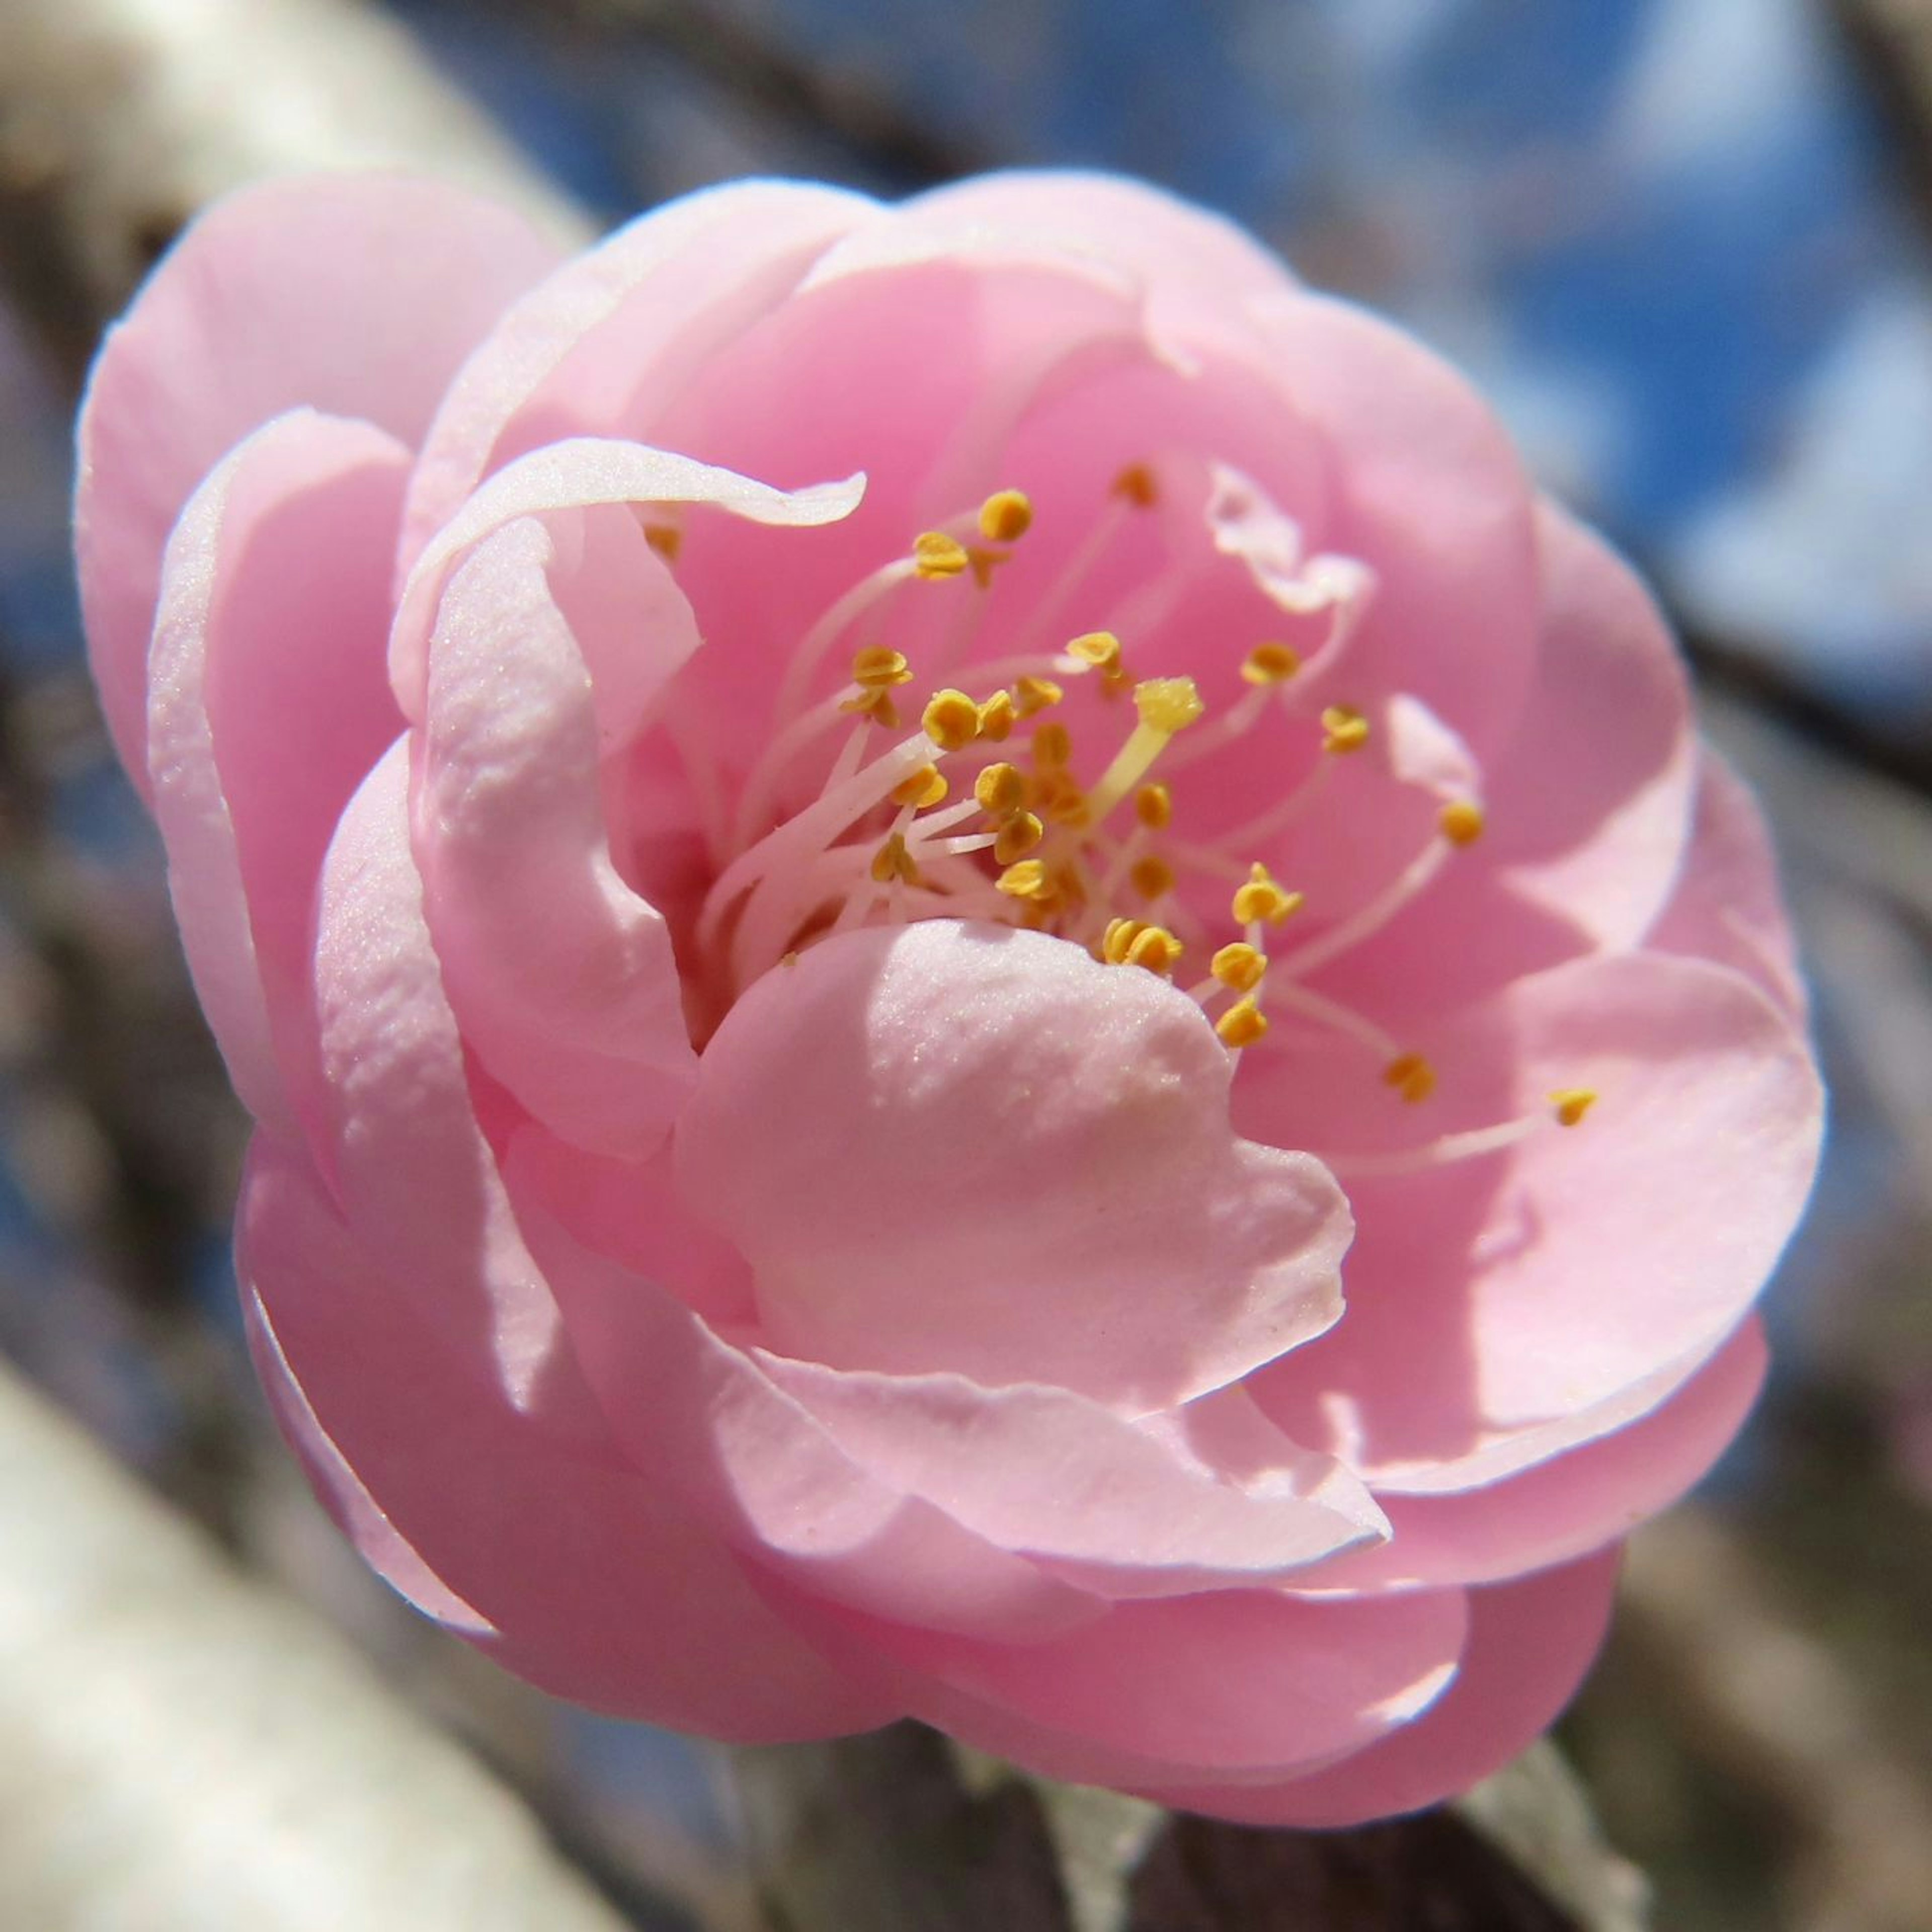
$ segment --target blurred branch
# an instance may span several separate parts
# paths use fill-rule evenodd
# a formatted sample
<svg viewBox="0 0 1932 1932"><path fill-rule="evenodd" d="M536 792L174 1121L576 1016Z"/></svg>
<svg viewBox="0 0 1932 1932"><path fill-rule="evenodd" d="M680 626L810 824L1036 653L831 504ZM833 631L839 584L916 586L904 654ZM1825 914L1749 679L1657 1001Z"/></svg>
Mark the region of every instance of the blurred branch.
<svg viewBox="0 0 1932 1932"><path fill-rule="evenodd" d="M78 382L102 325L122 308L141 277L196 209L249 178L316 168L422 167L473 182L527 207L554 228L575 231L579 222L472 105L440 79L396 23L360 0L6 0L0 8L0 272L70 382Z"/></svg>
<svg viewBox="0 0 1932 1932"><path fill-rule="evenodd" d="M430 1932L620 1932L620 1924L550 1852L520 1805L460 1752L404 1711L337 1638L301 1610L236 1575L202 1536L148 1496L8 1370L0 1374L0 1924L46 1932L270 1932L338 1927Z"/></svg>
<svg viewBox="0 0 1932 1932"><path fill-rule="evenodd" d="M1893 146L1924 222L1932 229L1932 0L1829 0L1830 7L1881 110L1892 124L1895 137Z"/></svg>
<svg viewBox="0 0 1932 1932"><path fill-rule="evenodd" d="M864 1738L736 1754L748 1836L772 1924L793 1932L1642 1932L1642 1882L1598 1838L1580 1791L1552 1748L1534 1750L1456 1808L1352 1831L1318 1833L1250 1829L1182 1816L1114 1793L1051 1784L952 1747L920 1726L904 1724Z"/></svg>

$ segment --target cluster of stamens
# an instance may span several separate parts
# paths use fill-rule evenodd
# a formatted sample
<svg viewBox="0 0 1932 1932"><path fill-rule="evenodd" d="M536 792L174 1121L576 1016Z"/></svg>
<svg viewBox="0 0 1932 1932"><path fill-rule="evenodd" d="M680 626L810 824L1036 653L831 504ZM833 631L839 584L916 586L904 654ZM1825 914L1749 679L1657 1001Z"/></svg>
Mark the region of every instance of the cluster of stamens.
<svg viewBox="0 0 1932 1932"><path fill-rule="evenodd" d="M1271 704L1295 710L1302 654L1275 640L1256 644L1240 666L1246 692L1177 757L1169 748L1203 718L1206 707L1191 677L1136 677L1114 632L1097 630L980 665L979 692L941 682L918 707L918 728L880 750L873 741L904 729L902 704L916 676L906 653L881 642L862 644L850 655L848 682L832 698L794 714L746 781L734 850L727 851L700 918L696 940L735 990L779 957L863 923L940 916L998 920L1076 942L1107 965L1174 979L1186 958L1209 953L1205 976L1186 988L1237 1058L1269 1035L1270 1011L1350 1036L1378 1054L1383 1080L1403 1102L1420 1106L1436 1090L1435 1067L1365 1018L1302 983L1309 974L1378 932L1485 827L1480 803L1460 796L1440 803L1436 839L1380 897L1287 953L1270 949L1306 902L1250 854L1310 802L1328 761L1363 752L1376 728L1364 710L1331 703L1318 711L1319 754L1310 777L1259 818L1220 838L1189 844L1168 837L1178 810L1172 778L1188 764L1253 730ZM904 583L970 580L983 592L1034 522L1032 504L1018 490L1001 490L956 526L931 530L836 604L802 644L786 682L794 698L826 650ZM1073 728L1059 710L1082 683L1106 700L1131 696L1132 724L1090 782L1079 777ZM816 798L787 815L776 804L793 760L842 718L850 732ZM1158 500L1151 468L1132 464L1114 481L1112 524ZM1216 879L1231 884L1225 903L1234 933L1218 943L1201 903ZM1574 1126L1595 1100L1587 1089L1551 1094L1554 1120ZM1076 577L1092 562L1092 541L1070 567Z"/></svg>

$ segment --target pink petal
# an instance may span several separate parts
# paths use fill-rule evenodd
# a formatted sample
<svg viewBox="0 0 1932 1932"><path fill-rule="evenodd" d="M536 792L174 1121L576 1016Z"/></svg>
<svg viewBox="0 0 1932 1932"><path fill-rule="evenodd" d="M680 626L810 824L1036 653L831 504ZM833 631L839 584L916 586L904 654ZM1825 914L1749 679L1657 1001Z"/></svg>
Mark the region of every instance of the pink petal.
<svg viewBox="0 0 1932 1932"><path fill-rule="evenodd" d="M1323 692L1347 703L1400 689L1420 698L1486 758L1508 735L1526 692L1535 649L1538 567L1532 495L1520 459L1493 413L1460 376L1408 334L1352 304L1301 292L1251 305L1266 334L1276 379L1297 408L1329 442L1339 499L1326 530L1310 533L1324 548L1364 560L1376 572L1377 590L1335 683Z"/></svg>
<svg viewBox="0 0 1932 1932"><path fill-rule="evenodd" d="M308 940L320 860L341 806L400 724L382 675L388 563L408 452L381 430L300 411L277 420L245 440L209 477L189 502L169 544L149 672L148 747L154 808L169 853L171 890L194 983L240 1096L256 1118L292 1132L291 1085L308 1102L315 1080L306 975Z"/></svg>
<svg viewBox="0 0 1932 1932"><path fill-rule="evenodd" d="M1702 1478L1737 1435L1762 1385L1768 1356L1760 1324L1753 1317L1708 1362L1658 1407L1638 1420L1486 1486L1446 1493L1383 1498L1394 1532L1389 1543L1340 1558L1322 1574L1323 1585L1352 1589L1399 1586L1489 1583L1573 1559L1623 1536L1677 1500Z"/></svg>
<svg viewBox="0 0 1932 1932"><path fill-rule="evenodd" d="M831 1433L741 1349L725 1342L656 1284L579 1246L546 1212L540 1177L526 1167L519 1144L507 1170L521 1220L565 1309L572 1342L615 1432L634 1463L763 1568L812 1594L879 1617L1002 1642L1036 1640L1091 1622L1105 1611L1102 1602L1002 1549L849 1456ZM682 1244L682 1234L668 1228L658 1238L666 1250Z"/></svg>
<svg viewBox="0 0 1932 1932"><path fill-rule="evenodd" d="M1253 1825L1320 1828L1342 1826L1416 1810L1463 1792L1526 1749L1558 1716L1594 1660L1608 1622L1618 1563L1614 1551L1518 1582L1470 1592L1469 1638L1454 1682L1415 1722L1330 1768L1270 1790L1202 1785L1148 1792L1160 1802Z"/></svg>
<svg viewBox="0 0 1932 1932"><path fill-rule="evenodd" d="M1048 1642L996 1646L872 1625L860 1632L864 1650L904 1667L896 1687L910 1712L973 1746L1010 1757L1050 1777L1132 1789L1162 1783L1272 1784L1296 1766L1314 1766L1368 1744L1424 1712L1451 1682L1467 1632L1466 1599L1460 1591L1431 1592L1355 1600L1321 1599L1244 1589L1118 1606L1101 1622Z"/></svg>
<svg viewBox="0 0 1932 1932"><path fill-rule="evenodd" d="M194 487L230 447L272 416L298 404L370 421L409 444L421 438L452 373L507 302L555 264L560 250L514 211L441 182L374 175L307 176L243 188L203 215L164 259L100 351L81 413L76 522L82 593L93 664L115 741L131 775L146 789L144 664L167 532Z"/></svg>
<svg viewBox="0 0 1932 1932"><path fill-rule="evenodd" d="M1238 1390L1205 1399L1240 1411L1210 1423L1175 1417L1137 1425L1079 1396L1045 1386L988 1390L958 1376L886 1376L763 1356L771 1379L810 1411L854 1460L893 1486L921 1496L998 1546L1026 1554L1060 1576L1110 1596L1161 1596L1284 1580L1328 1556L1379 1540L1383 1519L1364 1489L1337 1464L1303 1451L1273 1429ZM1224 1469L1215 1451L1240 1454L1241 1462Z"/></svg>
<svg viewBox="0 0 1932 1932"><path fill-rule="evenodd" d="M1316 1146L1348 1186L1360 1232L1347 1267L1350 1316L1321 1344L1272 1366L1250 1384L1267 1412L1292 1436L1337 1452L1379 1491L1436 1492L1486 1483L1645 1414L1695 1371L1738 1324L1774 1263L1803 1204L1816 1162L1821 1093L1804 1042L1740 976L1702 963L1648 954L1582 961L1527 978L1501 996L1417 1037L1439 1075L1436 1095L1421 1107L1404 1106L1347 1048L1298 1049L1260 1063L1237 1088L1237 1118L1246 1132L1282 1144ZM1402 1174L1376 1174L1364 1162L1450 1133L1540 1113L1547 1121L1508 1151ZM1550 1090L1594 1088L1602 1097L1582 1126L1564 1130L1548 1119Z"/></svg>
<svg viewBox="0 0 1932 1932"><path fill-rule="evenodd" d="M816 526L850 516L865 490L863 475L786 493L755 480L639 444L591 438L559 442L520 459L480 487L424 548L404 583L391 642L390 672L398 700L412 722L424 716L430 631L447 574L467 550L519 518L606 505L703 505L753 523L785 527Z"/></svg>
<svg viewBox="0 0 1932 1932"><path fill-rule="evenodd" d="M752 1584L719 1542L674 1504L661 1481L629 1471L608 1442L558 1436L508 1402L452 1336L414 1312L420 1299L336 1216L306 1172L268 1142L258 1141L244 1188L238 1266L255 1296L268 1388L286 1430L363 1553L414 1600L518 1672L554 1694L620 1714L740 1740L773 1741L869 1727L896 1714L878 1683L833 1670Z"/></svg>
<svg viewBox="0 0 1932 1932"><path fill-rule="evenodd" d="M350 801L326 857L321 886L314 973L320 1055L330 1106L322 1166L344 1218L414 1300L418 1316L466 1352L472 1374L496 1382L518 1406L592 1408L588 1394L574 1385L549 1289L522 1244L474 1111L464 1054L423 914L422 883L410 850L408 742L399 740Z"/></svg>
<svg viewBox="0 0 1932 1932"><path fill-rule="evenodd" d="M1511 737L1464 795L1481 799L1488 819L1484 834L1375 942L1349 956L1348 995L1384 1014L1422 1015L1487 993L1522 973L1596 950L1626 949L1639 943L1674 890L1688 841L1696 777L1696 750L1685 674L1673 640L1642 584L1602 542L1546 502L1539 520L1544 578L1543 633L1528 702Z"/></svg>
<svg viewBox="0 0 1932 1932"><path fill-rule="evenodd" d="M1324 1330L1339 1314L1335 1270L1349 1234L1346 1204L1318 1164L1241 1142L1226 1124L1229 1059L1192 1000L1140 969L1103 968L1072 944L1009 928L942 920L842 934L768 974L740 999L701 1057L699 1086L676 1140L680 1181L697 1210L718 1224L753 1264L762 1318L775 1348L839 1366L907 1374L952 1371L988 1384L1050 1382L1136 1414L1166 1407L1225 1383Z"/></svg>
<svg viewBox="0 0 1932 1932"><path fill-rule="evenodd" d="M698 642L689 613L634 525L620 526L629 548L610 564L570 572L542 521L528 518L506 526L467 554L442 597L430 650L426 718L418 751L413 823L428 915L448 994L468 1046L532 1113L564 1138L596 1152L639 1159L662 1142L697 1076L665 921L614 870L599 788L604 760L628 749L601 736L591 672L552 578L562 578L577 608L623 613L627 708L638 711ZM633 580L666 585L671 623L637 626Z"/></svg>
<svg viewBox="0 0 1932 1932"><path fill-rule="evenodd" d="M1800 1028L1808 1021L1808 998L1778 884L1775 856L1760 809L1748 788L1717 753L1703 750L1691 846L1671 900L1647 937L1653 950L1712 960L1744 973Z"/></svg>
<svg viewBox="0 0 1932 1932"><path fill-rule="evenodd" d="M755 180L710 188L671 202L634 220L562 268L515 304L456 378L430 432L410 500L402 565L410 568L436 530L453 515L490 470L546 442L581 434L644 436L667 404L695 380L709 356L783 302L818 254L841 236L882 216L879 206L860 195L812 184Z"/></svg>

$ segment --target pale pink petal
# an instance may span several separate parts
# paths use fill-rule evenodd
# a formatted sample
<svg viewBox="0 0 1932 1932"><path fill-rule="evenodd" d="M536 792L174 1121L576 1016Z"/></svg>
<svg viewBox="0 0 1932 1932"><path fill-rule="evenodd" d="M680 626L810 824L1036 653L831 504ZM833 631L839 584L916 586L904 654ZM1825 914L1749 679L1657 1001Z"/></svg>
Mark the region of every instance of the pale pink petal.
<svg viewBox="0 0 1932 1932"><path fill-rule="evenodd" d="M782 302L820 252L844 235L883 218L884 210L862 195L810 183L756 180L712 187L668 203L632 222L562 268L516 304L457 376L428 436L409 502L403 563L406 570L490 470L546 442L584 434L646 436L668 403L698 379L707 358Z"/></svg>
<svg viewBox="0 0 1932 1932"><path fill-rule="evenodd" d="M520 1141L506 1169L524 1226L565 1310L572 1342L616 1436L633 1460L750 1558L812 1595L876 1616L1004 1642L1055 1636L1104 1614L1103 1603L998 1546L848 1455L830 1432L742 1350L727 1342L656 1284L578 1246L546 1210L541 1174L526 1166ZM682 1244L675 1228L660 1229L662 1246Z"/></svg>
<svg viewBox="0 0 1932 1932"><path fill-rule="evenodd" d="M268 418L297 405L370 421L410 445L421 439L452 374L508 302L555 265L560 251L516 212L442 182L371 174L314 176L270 182L241 190L203 214L164 260L101 350L81 413L76 529L82 598L92 662L116 746L135 782L146 789L144 667L165 540L189 493L228 448Z"/></svg>
<svg viewBox="0 0 1932 1932"><path fill-rule="evenodd" d="M148 670L147 745L154 811L170 856L170 884L192 976L238 1094L256 1118L289 1133L314 1083L306 960L315 889L322 854L343 803L400 726L383 674L388 567L408 452L378 429L299 411L278 419L248 438L216 469L191 499L170 541Z"/></svg>
<svg viewBox="0 0 1932 1932"><path fill-rule="evenodd" d="M1384 1013L1426 1014L1482 994L1526 972L1590 952L1636 945L1674 890L1688 840L1697 760L1684 671L1673 640L1644 586L1602 541L1545 502L1538 519L1544 583L1543 632L1528 703L1508 742L1464 790L1486 812L1484 835L1374 942L1349 957L1348 994Z"/></svg>
<svg viewBox="0 0 1932 1932"><path fill-rule="evenodd" d="M1135 1414L1167 1407L1226 1382L1328 1328L1339 1312L1336 1268L1350 1232L1346 1203L1317 1163L1242 1142L1226 1124L1229 1059L1192 1000L1142 970L1102 967L1071 943L1004 928L941 920L842 934L769 974L740 998L703 1054L698 1090L678 1127L678 1171L693 1205L730 1236L753 1264L765 1330L775 1348L839 1366L907 1374L951 1370L988 1384L1050 1381Z"/></svg>
<svg viewBox="0 0 1932 1932"><path fill-rule="evenodd" d="M1350 1588L1491 1582L1574 1558L1624 1535L1677 1500L1706 1473L1742 1427L1762 1383L1768 1357L1760 1323L1752 1317L1714 1356L1657 1408L1636 1420L1485 1486L1448 1493L1382 1497L1394 1532L1389 1543L1340 1559L1322 1573L1324 1584Z"/></svg>
<svg viewBox="0 0 1932 1932"><path fill-rule="evenodd" d="M1646 954L1582 961L1526 979L1495 1000L1418 1035L1439 1078L1433 1098L1409 1107L1378 1081L1371 1055L1309 1047L1263 1058L1236 1088L1236 1120L1250 1135L1321 1152L1348 1186L1360 1232L1346 1267L1349 1318L1318 1345L1273 1365L1250 1384L1267 1411L1295 1438L1338 1453L1381 1491L1453 1491L1485 1483L1644 1414L1695 1371L1737 1324L1774 1262L1804 1202L1821 1131L1821 1092L1803 1041L1742 976L1704 963ZM1507 1150L1402 1174L1377 1170L1434 1138L1539 1116L1537 1128ZM1547 1095L1580 1086L1602 1096L1579 1127L1557 1126Z"/></svg>
<svg viewBox="0 0 1932 1932"><path fill-rule="evenodd" d="M266 1142L258 1142L244 1189L238 1262L275 1360L267 1382L284 1423L345 1528L397 1586L510 1668L555 1694L622 1714L742 1740L773 1741L865 1728L897 1714L890 1695L851 1661L835 1671L771 1604L781 1592L752 1583L722 1544L673 1502L661 1481L629 1470L608 1442L557 1436L511 1403L452 1336L416 1314L419 1299L340 1220L310 1176Z"/></svg>
<svg viewBox="0 0 1932 1932"><path fill-rule="evenodd" d="M1325 530L1310 533L1326 549L1367 561L1376 574L1376 590L1347 656L1322 696L1351 703L1400 689L1422 698L1486 758L1508 737L1528 685L1536 643L1538 564L1532 494L1520 460L1493 413L1450 367L1394 326L1339 299L1300 292L1259 298L1251 306L1266 332L1271 366L1283 392L1329 443L1337 498Z"/></svg>
<svg viewBox="0 0 1932 1932"><path fill-rule="evenodd" d="M929 1502L999 1546L1029 1556L1059 1575L1112 1597L1172 1595L1286 1580L1330 1556L1378 1540L1384 1520L1366 1490L1338 1464L1300 1450L1268 1424L1238 1390L1203 1401L1228 1402L1242 1412L1222 1418L1162 1417L1140 1426L1067 1390L1039 1386L990 1390L956 1375L891 1377L761 1355L771 1379L812 1412L850 1455L882 1480Z"/></svg>
<svg viewBox="0 0 1932 1932"><path fill-rule="evenodd" d="M444 985L466 1044L530 1112L564 1138L597 1153L641 1159L663 1140L697 1076L669 935L663 919L614 870L600 786L604 760L628 748L601 735L592 672L551 578L573 576L543 521L528 518L504 526L469 553L442 596L430 649L426 717L416 751L414 842ZM639 711L698 643L695 628L672 588L680 622L637 629L628 639L632 702ZM572 598L580 605L623 608L631 580L664 581L663 567L632 526L628 570L603 570Z"/></svg>
<svg viewBox="0 0 1932 1932"><path fill-rule="evenodd" d="M1776 860L1761 812L1748 788L1718 754L1706 747L1702 752L1692 842L1673 896L1647 935L1646 944L1654 950L1712 960L1745 974L1801 1028L1807 1022L1809 999L1778 885Z"/></svg>
<svg viewBox="0 0 1932 1932"><path fill-rule="evenodd" d="M1319 1599L1263 1590L1237 1590L1118 1606L1102 1622L1049 1642L1012 1646L973 1645L932 1634L868 1624L856 1631L856 1653L902 1666L895 1687L910 1711L974 1747L1008 1756L1050 1777L1130 1788L1190 1781L1266 1784L1364 1747L1424 1712L1450 1682L1466 1640L1468 1607L1461 1591L1426 1592L1355 1600Z"/></svg>
<svg viewBox="0 0 1932 1932"><path fill-rule="evenodd" d="M518 1406L589 1411L589 1394L574 1385L551 1295L520 1238L474 1110L464 1053L423 914L422 882L410 849L408 742L399 740L352 799L325 860L314 968L320 1054L329 1106L322 1166L344 1216L416 1300L418 1315L464 1353L478 1378L494 1378Z"/></svg>
<svg viewBox="0 0 1932 1932"><path fill-rule="evenodd" d="M1160 1802L1254 1825L1318 1828L1343 1826L1418 1809L1461 1793L1526 1750L1568 1704L1596 1655L1610 1617L1618 1561L1614 1551L1517 1582L1469 1592L1469 1636L1456 1678L1444 1695L1411 1725L1326 1770L1268 1790L1206 1785L1148 1792Z"/></svg>
<svg viewBox="0 0 1932 1932"><path fill-rule="evenodd" d="M449 572L464 552L506 525L523 518L606 505L694 505L714 508L746 521L783 527L814 526L850 516L865 490L863 475L787 492L733 472L637 443L583 437L558 442L529 454L490 478L436 533L405 580L391 642L390 672L398 700L412 722L424 716L430 638L436 604Z"/></svg>

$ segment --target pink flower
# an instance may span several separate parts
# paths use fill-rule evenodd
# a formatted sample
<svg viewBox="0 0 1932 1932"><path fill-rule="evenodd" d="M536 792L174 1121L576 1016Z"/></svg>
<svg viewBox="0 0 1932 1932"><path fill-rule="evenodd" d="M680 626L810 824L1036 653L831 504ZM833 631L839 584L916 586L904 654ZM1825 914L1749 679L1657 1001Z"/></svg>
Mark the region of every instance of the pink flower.
<svg viewBox="0 0 1932 1932"><path fill-rule="evenodd" d="M538 1684L598 1707L737 1739L826 1735L912 1714L1039 1768L1242 1820L1324 1824L1413 1808L1467 1785L1526 1744L1568 1698L1600 1640L1621 1536L1696 1479L1739 1424L1762 1368L1751 1302L1799 1212L1820 1112L1790 945L1754 808L1691 734L1682 668L1646 594L1604 547L1535 494L1494 420L1449 370L1388 325L1304 289L1240 233L1148 188L1094 176L976 180L891 208L824 188L752 182L674 202L568 262L502 210L424 182L340 178L267 186L219 207L168 258L102 353L83 419L80 548L94 664L116 740L158 817L195 982L257 1132L241 1203L240 1261L262 1375L319 1490L374 1564L418 1606Z"/></svg>

